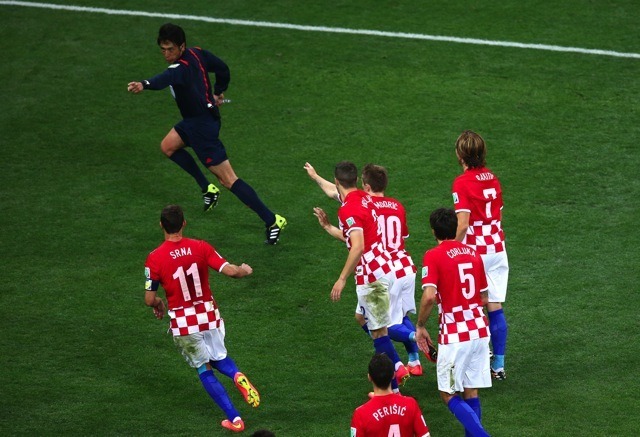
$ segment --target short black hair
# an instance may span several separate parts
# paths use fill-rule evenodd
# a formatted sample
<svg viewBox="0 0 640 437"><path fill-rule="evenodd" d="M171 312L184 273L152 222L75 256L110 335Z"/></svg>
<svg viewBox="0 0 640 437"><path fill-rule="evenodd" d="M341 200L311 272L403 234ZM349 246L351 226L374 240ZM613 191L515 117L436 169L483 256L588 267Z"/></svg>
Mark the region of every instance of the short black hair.
<svg viewBox="0 0 640 437"><path fill-rule="evenodd" d="M176 233L182 229L184 222L184 215L183 211L181 207L177 205L169 205L162 209L161 216L161 224L163 228L167 233L171 234Z"/></svg>
<svg viewBox="0 0 640 437"><path fill-rule="evenodd" d="M457 216L454 210L449 208L440 208L433 211L430 216L430 225L434 232L436 238L441 241L455 239L457 231L457 224L458 226Z"/></svg>
<svg viewBox="0 0 640 437"><path fill-rule="evenodd" d="M173 43L178 47L186 43L186 36L184 30L180 26L170 23L166 23L160 27L157 39L157 44L159 45L165 41L169 41Z"/></svg>
<svg viewBox="0 0 640 437"><path fill-rule="evenodd" d="M371 359L369 363L368 370L369 375L374 385L381 389L387 389L391 384L395 372L392 360L385 354L375 354Z"/></svg>
<svg viewBox="0 0 640 437"><path fill-rule="evenodd" d="M335 177L343 188L355 188L357 185L357 181L358 175L357 168L354 163L347 161L343 161L336 164L334 172Z"/></svg>

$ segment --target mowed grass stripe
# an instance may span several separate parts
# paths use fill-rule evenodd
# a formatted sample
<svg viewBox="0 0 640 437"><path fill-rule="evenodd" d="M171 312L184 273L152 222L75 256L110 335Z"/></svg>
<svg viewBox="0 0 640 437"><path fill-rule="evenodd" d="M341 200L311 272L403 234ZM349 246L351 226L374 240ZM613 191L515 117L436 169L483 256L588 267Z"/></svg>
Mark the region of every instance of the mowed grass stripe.
<svg viewBox="0 0 640 437"><path fill-rule="evenodd" d="M197 21L232 25L287 29L303 31L333 33L373 36L392 38L398 38L478 45L558 52L574 53L590 55L640 59L640 54L636 53L553 45L526 43L446 36L399 32L319 26L313 26L284 23L230 19L201 16L140 11L124 10L33 2L11 1L0 1L0 5L29 7L80 12L99 13L114 15L141 16L147 17Z"/></svg>

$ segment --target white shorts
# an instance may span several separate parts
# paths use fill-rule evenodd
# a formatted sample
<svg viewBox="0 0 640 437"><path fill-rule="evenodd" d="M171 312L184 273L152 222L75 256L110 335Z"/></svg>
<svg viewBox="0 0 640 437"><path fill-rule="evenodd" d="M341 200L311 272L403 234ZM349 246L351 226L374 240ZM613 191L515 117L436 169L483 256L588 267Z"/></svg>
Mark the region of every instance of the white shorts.
<svg viewBox="0 0 640 437"><path fill-rule="evenodd" d="M483 261L488 284L489 288L488 297L489 302L504 302L506 298L509 269L508 260L506 251L502 251L494 254L482 254L481 257Z"/></svg>
<svg viewBox="0 0 640 437"><path fill-rule="evenodd" d="M468 341L443 345L438 345L437 372L438 390L450 394L457 392L463 392L465 388L482 388L491 387L491 381L489 347L490 336Z"/></svg>
<svg viewBox="0 0 640 437"><path fill-rule="evenodd" d="M409 313L416 313L415 294L415 274L410 274L399 279L395 279L389 291L390 295L390 322L389 326L401 324L405 315ZM359 302L354 313L364 315L364 311Z"/></svg>
<svg viewBox="0 0 640 437"><path fill-rule="evenodd" d="M219 361L223 359L227 356L227 351L224 343L225 333L225 328L223 320L218 328L191 334L184 336L174 336L174 343L190 366L197 369L210 361Z"/></svg>
<svg viewBox="0 0 640 437"><path fill-rule="evenodd" d="M391 273L380 278L375 282L363 285L357 285L356 290L358 301L358 307L356 311L364 316L367 321L369 330L375 330L389 326L390 322L390 299L389 288L393 285L394 279L393 274Z"/></svg>

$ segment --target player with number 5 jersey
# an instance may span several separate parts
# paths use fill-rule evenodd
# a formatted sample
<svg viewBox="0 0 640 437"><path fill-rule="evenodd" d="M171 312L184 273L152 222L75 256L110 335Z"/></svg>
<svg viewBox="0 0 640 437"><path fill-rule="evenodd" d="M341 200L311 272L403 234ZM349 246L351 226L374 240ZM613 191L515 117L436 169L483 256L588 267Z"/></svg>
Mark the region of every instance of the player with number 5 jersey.
<svg viewBox="0 0 640 437"><path fill-rule="evenodd" d="M475 132L467 130L458 137L455 147L457 159L464 172L454 180L452 190L455 211L458 219L456 239L470 246L482 257L489 286L487 309L490 322L491 338L493 349L492 375L495 379L502 380L506 379L505 366L505 357L508 328L502 305L506 298L509 268L502 225L502 216L503 202L501 185L496 175L486 167L486 145L484 139Z"/></svg>
<svg viewBox="0 0 640 437"><path fill-rule="evenodd" d="M225 325L211 291L209 281L209 268L232 278L242 278L252 273L252 268L246 264L238 266L230 263L205 241L182 237L183 229L186 223L182 209L176 205L169 205L162 210L160 223L165 235L165 241L148 255L145 265L145 304L153 308L156 318L163 319L166 307L163 300L156 295L160 285L164 288L168 304L168 310L174 342L189 365L197 370L201 383L210 396L224 412L227 418L220 424L234 433L244 431L244 423L223 386L214 374L213 369L232 379L247 403L256 408L260 402L259 393L228 355L225 345Z"/></svg>

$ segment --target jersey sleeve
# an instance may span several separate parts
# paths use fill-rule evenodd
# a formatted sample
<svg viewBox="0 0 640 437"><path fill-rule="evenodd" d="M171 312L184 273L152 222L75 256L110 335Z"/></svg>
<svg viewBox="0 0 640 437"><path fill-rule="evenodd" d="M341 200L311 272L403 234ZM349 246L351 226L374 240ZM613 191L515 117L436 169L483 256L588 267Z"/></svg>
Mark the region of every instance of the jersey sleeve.
<svg viewBox="0 0 640 437"><path fill-rule="evenodd" d="M227 260L220 255L215 249L215 248L208 243L202 240L203 250L209 267L219 272L228 264Z"/></svg>
<svg viewBox="0 0 640 437"><path fill-rule="evenodd" d="M145 264L145 291L157 291L160 280L160 276L157 270L156 265L153 259L153 253L148 255Z"/></svg>
<svg viewBox="0 0 640 437"><path fill-rule="evenodd" d="M343 231L344 235L349 235L350 232L355 229L363 230L363 225L362 218L356 212L352 210L347 207L343 207L338 211L339 219L343 226Z"/></svg>
<svg viewBox="0 0 640 437"><path fill-rule="evenodd" d="M230 70L226 63L210 52L206 50L202 50L202 55L207 71L214 74L215 80L214 87L214 94L218 95L224 92L228 87L230 80Z"/></svg>
<svg viewBox="0 0 640 437"><path fill-rule="evenodd" d="M419 407L419 405L415 399L413 399L413 427L414 435L420 437L426 437L430 435L429 429L427 425L423 415Z"/></svg>
<svg viewBox="0 0 640 437"><path fill-rule="evenodd" d="M145 89L154 90L161 90L166 88L171 85L183 84L184 80L183 79L186 69L180 62L171 65L163 72L147 80L148 83L145 87Z"/></svg>
<svg viewBox="0 0 640 437"><path fill-rule="evenodd" d="M364 436L363 420L360 416L359 411L359 407L354 411L351 422L350 435L351 437L355 437Z"/></svg>
<svg viewBox="0 0 640 437"><path fill-rule="evenodd" d="M435 261L435 252L432 250L428 250L425 254L423 258L423 265L421 274L421 278L422 288L429 286L434 286L437 290L438 278L438 272L437 267Z"/></svg>
<svg viewBox="0 0 640 437"><path fill-rule="evenodd" d="M401 226L402 238L405 239L409 238L409 231L407 223L406 212L403 205L399 204L399 214L401 222Z"/></svg>
<svg viewBox="0 0 640 437"><path fill-rule="evenodd" d="M452 194L455 212L471 212L471 206L469 197L466 191L465 185L462 178L460 176L454 180L452 187Z"/></svg>

